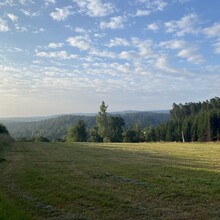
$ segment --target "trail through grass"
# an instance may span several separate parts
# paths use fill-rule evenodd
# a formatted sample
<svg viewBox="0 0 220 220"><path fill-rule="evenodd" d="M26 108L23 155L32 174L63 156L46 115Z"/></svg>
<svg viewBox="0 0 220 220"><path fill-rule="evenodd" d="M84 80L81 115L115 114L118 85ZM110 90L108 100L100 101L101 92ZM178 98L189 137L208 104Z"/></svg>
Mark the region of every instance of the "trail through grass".
<svg viewBox="0 0 220 220"><path fill-rule="evenodd" d="M17 142L7 156L7 162L0 165L0 202L14 206L23 213L24 212L33 219L160 219L220 219L220 143L203 143L185 144L175 143L111 144L83 143L27 143Z"/></svg>

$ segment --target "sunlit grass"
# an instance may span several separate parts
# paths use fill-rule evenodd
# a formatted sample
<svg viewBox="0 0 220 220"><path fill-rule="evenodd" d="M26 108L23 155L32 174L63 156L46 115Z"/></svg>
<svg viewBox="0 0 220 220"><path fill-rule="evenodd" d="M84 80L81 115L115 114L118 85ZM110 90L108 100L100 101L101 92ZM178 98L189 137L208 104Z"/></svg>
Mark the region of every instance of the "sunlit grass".
<svg viewBox="0 0 220 220"><path fill-rule="evenodd" d="M0 166L2 190L10 196L14 204L37 219L57 216L58 219L65 215L69 215L91 219L189 219L217 219L220 215L220 143L193 143L189 144L173 143L110 144L84 143L17 143L8 155L6 164ZM13 182L13 187L9 184Z"/></svg>

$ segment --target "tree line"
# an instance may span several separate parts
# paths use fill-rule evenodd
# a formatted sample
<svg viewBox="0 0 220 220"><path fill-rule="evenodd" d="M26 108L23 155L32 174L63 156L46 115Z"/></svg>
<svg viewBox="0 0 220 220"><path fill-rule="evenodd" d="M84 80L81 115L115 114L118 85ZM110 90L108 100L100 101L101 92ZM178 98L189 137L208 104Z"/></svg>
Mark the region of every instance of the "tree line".
<svg viewBox="0 0 220 220"><path fill-rule="evenodd" d="M202 142L215 141L220 141L220 98L216 97L203 102L193 103L192 102L183 104L173 104L173 108L170 112L171 117L169 121L160 124L156 126L151 125L144 127L139 123L134 124L132 127L126 127L124 119L120 116L108 114L107 109L108 107L103 100L100 110L96 118L96 124L88 130L86 128L86 124L83 120L79 120L76 125L72 126L68 131L67 137L67 141L82 141L105 142L155 142L159 141L176 142L193 142L198 141Z"/></svg>
<svg viewBox="0 0 220 220"><path fill-rule="evenodd" d="M147 140L152 141L161 141L194 142L199 141L201 142L218 141L220 140L220 97L216 97L209 100L203 102L193 103L192 102L183 104L173 104L173 108L170 112L171 116L171 120L158 126L153 128L147 129Z"/></svg>
<svg viewBox="0 0 220 220"><path fill-rule="evenodd" d="M67 130L77 124L79 120L83 120L86 124L87 138L90 142L94 137L94 135L89 135L96 132L96 127L95 129L96 123L97 114L91 115L63 115L48 119L39 121L28 122L24 122L20 121L19 122L10 120L11 121L2 121L7 127L12 137L16 140L20 140L22 141L27 140L31 141L46 140L41 137L46 137L49 141L60 141L65 139L67 134ZM143 128L152 125L157 125L170 119L170 113L142 112L119 112L117 113L112 113L107 115L119 116L123 119L125 123L124 130L134 127L138 124Z"/></svg>

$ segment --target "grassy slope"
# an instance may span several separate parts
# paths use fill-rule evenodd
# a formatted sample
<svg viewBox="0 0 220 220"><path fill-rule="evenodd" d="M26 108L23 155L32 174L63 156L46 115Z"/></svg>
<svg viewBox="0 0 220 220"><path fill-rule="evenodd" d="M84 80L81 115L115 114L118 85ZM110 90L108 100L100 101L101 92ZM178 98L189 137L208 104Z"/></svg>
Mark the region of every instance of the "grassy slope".
<svg viewBox="0 0 220 220"><path fill-rule="evenodd" d="M135 144L101 144L87 143L83 144L77 143L18 143L8 155L6 162L0 164L0 204L8 204L12 207L11 216L17 212L22 216L24 212L33 219L49 219L76 219L80 217L88 219L218 219L220 215L220 143L188 144L169 143ZM0 210L6 214L8 209Z"/></svg>

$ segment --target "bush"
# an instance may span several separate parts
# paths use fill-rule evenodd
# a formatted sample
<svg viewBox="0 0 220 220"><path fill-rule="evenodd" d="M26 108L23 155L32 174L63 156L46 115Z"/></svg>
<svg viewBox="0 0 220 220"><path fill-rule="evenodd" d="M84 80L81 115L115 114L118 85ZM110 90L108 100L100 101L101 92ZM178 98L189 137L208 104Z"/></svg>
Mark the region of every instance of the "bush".
<svg viewBox="0 0 220 220"><path fill-rule="evenodd" d="M9 134L5 133L0 133L0 159L2 162L3 158L4 160L5 154L9 149L11 147L11 143L14 141L13 138L11 138Z"/></svg>
<svg viewBox="0 0 220 220"><path fill-rule="evenodd" d="M0 124L0 134L9 134L9 133L6 127L2 124Z"/></svg>

